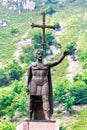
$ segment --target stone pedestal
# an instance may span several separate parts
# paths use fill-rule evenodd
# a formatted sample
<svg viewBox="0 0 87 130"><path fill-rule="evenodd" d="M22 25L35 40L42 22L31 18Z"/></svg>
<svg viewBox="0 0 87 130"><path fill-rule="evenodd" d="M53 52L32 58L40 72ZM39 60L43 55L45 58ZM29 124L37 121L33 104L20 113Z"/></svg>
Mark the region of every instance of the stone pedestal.
<svg viewBox="0 0 87 130"><path fill-rule="evenodd" d="M37 120L38 121L34 120L36 121L25 120L25 121L21 123L21 124L17 126L16 130L59 130L59 123L56 121L43 121L39 120L41 121Z"/></svg>

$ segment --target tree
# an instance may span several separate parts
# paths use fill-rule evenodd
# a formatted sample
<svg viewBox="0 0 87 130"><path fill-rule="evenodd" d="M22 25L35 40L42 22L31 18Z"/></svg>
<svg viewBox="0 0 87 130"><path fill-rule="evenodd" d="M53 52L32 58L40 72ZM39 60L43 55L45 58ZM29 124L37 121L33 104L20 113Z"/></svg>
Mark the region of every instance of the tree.
<svg viewBox="0 0 87 130"><path fill-rule="evenodd" d="M2 120L1 124L3 125L0 126L0 130L15 130L16 129L14 124L8 123L10 122L4 121Z"/></svg>
<svg viewBox="0 0 87 130"><path fill-rule="evenodd" d="M45 10L46 14L50 14L51 15L56 12L54 8L52 6L48 6Z"/></svg>
<svg viewBox="0 0 87 130"><path fill-rule="evenodd" d="M73 96L75 100L74 99L74 104L77 105L87 104L87 84L86 84L80 80L80 82L78 79L78 81L74 83L72 88L70 90L72 96Z"/></svg>
<svg viewBox="0 0 87 130"><path fill-rule="evenodd" d="M35 34L32 39L34 47L37 49L40 48L41 50L42 46L41 44L42 42L42 35L39 31L39 33ZM53 37L52 32L47 32L46 35L46 40L45 38L47 45L52 45L54 42L54 35Z"/></svg>
<svg viewBox="0 0 87 130"><path fill-rule="evenodd" d="M56 4L58 1L59 0L47 0L48 3Z"/></svg>
<svg viewBox="0 0 87 130"><path fill-rule="evenodd" d="M70 3L72 3L77 0L69 0Z"/></svg>
<svg viewBox="0 0 87 130"><path fill-rule="evenodd" d="M72 55L75 53L76 47L76 42L72 42L68 45L67 46L68 51L69 49L69 54Z"/></svg>
<svg viewBox="0 0 87 130"><path fill-rule="evenodd" d="M26 62L24 63L30 64L32 62L30 61L35 61L36 57L35 48L32 46L27 46L23 48L23 53L24 54L20 55L20 60L22 63ZM36 46L36 45L35 44L35 46Z"/></svg>
<svg viewBox="0 0 87 130"><path fill-rule="evenodd" d="M18 33L19 32L17 28L11 28L11 34L14 35Z"/></svg>
<svg viewBox="0 0 87 130"><path fill-rule="evenodd" d="M48 55L47 54L47 51L50 50L50 47L55 41L54 37L51 32L47 32L46 35L46 44L47 44L44 48L44 54L45 52L44 56ZM35 34L32 39L33 43L35 49L42 49L42 44L41 46L42 40L42 36L40 32L36 34Z"/></svg>
<svg viewBox="0 0 87 130"><path fill-rule="evenodd" d="M62 104L66 110L71 111L74 100L74 98L75 97L71 96L71 93L69 89L69 82L65 79L63 80L59 79L55 86L53 90L54 94L53 92L54 96L54 100L56 104L56 101L58 103L62 103Z"/></svg>
<svg viewBox="0 0 87 130"><path fill-rule="evenodd" d="M60 24L59 23L55 23L55 26L57 30L60 29Z"/></svg>
<svg viewBox="0 0 87 130"><path fill-rule="evenodd" d="M6 73L5 69L0 69L0 87L4 85L7 85L9 82L8 78L8 74Z"/></svg>
<svg viewBox="0 0 87 130"><path fill-rule="evenodd" d="M23 72L22 69L16 61L12 61L14 62L10 64L6 67L6 69L9 75L10 79L11 80L15 80L15 79L19 80L22 75Z"/></svg>

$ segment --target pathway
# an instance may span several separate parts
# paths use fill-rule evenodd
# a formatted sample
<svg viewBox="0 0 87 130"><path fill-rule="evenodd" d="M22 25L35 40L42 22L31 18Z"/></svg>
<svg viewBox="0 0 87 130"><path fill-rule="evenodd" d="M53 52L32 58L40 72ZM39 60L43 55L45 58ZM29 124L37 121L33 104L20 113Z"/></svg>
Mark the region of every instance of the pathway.
<svg viewBox="0 0 87 130"><path fill-rule="evenodd" d="M29 32L29 30L27 30L27 32L21 37L21 41L17 43L17 48L16 51L14 52L13 57L18 60L19 56L22 53L22 47L27 46L27 45L32 45L31 39L26 39L27 36ZM26 40L25 39L26 39Z"/></svg>
<svg viewBox="0 0 87 130"><path fill-rule="evenodd" d="M71 56L67 56L67 57L69 64L67 72L67 78L71 81L73 81L74 74L75 75L79 73L81 73L82 69L82 67L80 66L78 58L77 57L74 61Z"/></svg>
<svg viewBox="0 0 87 130"><path fill-rule="evenodd" d="M0 64L0 68L3 68L3 65L1 61Z"/></svg>

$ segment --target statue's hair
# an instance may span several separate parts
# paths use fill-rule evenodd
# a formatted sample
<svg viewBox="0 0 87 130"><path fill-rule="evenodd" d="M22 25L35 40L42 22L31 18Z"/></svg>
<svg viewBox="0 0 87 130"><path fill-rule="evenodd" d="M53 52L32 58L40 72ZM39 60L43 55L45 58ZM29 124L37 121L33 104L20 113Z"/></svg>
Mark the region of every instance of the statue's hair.
<svg viewBox="0 0 87 130"><path fill-rule="evenodd" d="M44 54L44 51L40 49L38 49L36 53L37 55L39 51L40 52L43 54Z"/></svg>

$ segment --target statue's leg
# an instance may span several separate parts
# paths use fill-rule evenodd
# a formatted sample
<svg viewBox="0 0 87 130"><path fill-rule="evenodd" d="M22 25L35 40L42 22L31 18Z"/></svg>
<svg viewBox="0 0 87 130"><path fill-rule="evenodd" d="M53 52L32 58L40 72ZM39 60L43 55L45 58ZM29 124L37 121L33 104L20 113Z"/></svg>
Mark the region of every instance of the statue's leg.
<svg viewBox="0 0 87 130"><path fill-rule="evenodd" d="M32 117L34 109L34 96L32 95L30 95L30 101L29 110L30 120L32 120Z"/></svg>
<svg viewBox="0 0 87 130"><path fill-rule="evenodd" d="M44 95L42 96L43 104L43 108L45 119L47 120L51 119L49 118L50 112L49 114L50 109L49 104L49 100L48 95Z"/></svg>

